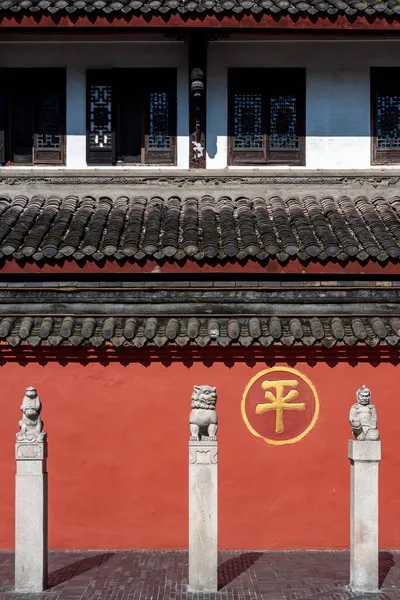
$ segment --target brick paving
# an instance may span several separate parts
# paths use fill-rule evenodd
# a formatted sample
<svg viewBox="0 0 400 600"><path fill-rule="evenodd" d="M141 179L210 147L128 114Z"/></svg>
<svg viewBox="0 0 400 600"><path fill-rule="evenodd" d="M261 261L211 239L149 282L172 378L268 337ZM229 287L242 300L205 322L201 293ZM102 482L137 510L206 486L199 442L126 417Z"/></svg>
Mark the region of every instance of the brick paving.
<svg viewBox="0 0 400 600"><path fill-rule="evenodd" d="M376 594L354 595L347 589L349 574L349 552L256 552L222 551L219 555L219 594L191 594L187 592L187 553L183 551L134 551L130 552L96 551L92 552L51 552L49 558L49 589L43 594L16 594L13 590L13 553L0 551L0 600L113 600L298 600L307 599L330 600L364 599L383 600L400 600L400 552L380 552L380 575L381 591Z"/></svg>

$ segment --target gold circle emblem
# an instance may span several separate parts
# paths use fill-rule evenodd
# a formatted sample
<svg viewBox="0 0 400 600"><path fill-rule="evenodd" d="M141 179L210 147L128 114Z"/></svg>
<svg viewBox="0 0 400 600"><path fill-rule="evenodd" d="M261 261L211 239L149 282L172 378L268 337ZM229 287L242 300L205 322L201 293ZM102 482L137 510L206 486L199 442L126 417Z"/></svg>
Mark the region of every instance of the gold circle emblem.
<svg viewBox="0 0 400 600"><path fill-rule="evenodd" d="M246 386L241 403L241 412L245 425L254 436L268 444L277 445L285 445L292 444L301 440L312 430L317 421L319 413L319 398L315 387L307 376L295 369L287 367L273 367L262 371L253 377Z"/></svg>

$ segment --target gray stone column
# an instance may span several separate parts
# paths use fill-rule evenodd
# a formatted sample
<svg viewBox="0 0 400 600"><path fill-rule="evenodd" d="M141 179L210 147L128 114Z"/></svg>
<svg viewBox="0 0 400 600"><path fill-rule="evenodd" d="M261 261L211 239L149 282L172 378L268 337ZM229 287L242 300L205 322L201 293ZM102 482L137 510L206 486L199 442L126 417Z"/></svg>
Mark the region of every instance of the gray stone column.
<svg viewBox="0 0 400 600"><path fill-rule="evenodd" d="M377 414L376 407L371 402L371 391L364 385L356 391L356 403L351 406L349 418L355 440L349 440L348 450L351 468L350 519L350 588L355 591L364 592L374 592L378 590L379 584L378 543L378 464L381 458L380 434L377 428Z"/></svg>
<svg viewBox="0 0 400 600"><path fill-rule="evenodd" d="M351 480L350 519L350 587L352 591L367 592L376 592L379 587L378 542L378 466L381 459L381 441L369 441L349 440L348 449L348 456L350 460Z"/></svg>
<svg viewBox="0 0 400 600"><path fill-rule="evenodd" d="M21 408L23 415L20 423L21 431L17 434L16 449L16 501L15 524L15 590L19 592L40 592L46 589L48 572L47 563L48 550L47 541L47 473L46 465L47 451L46 435L42 430L43 424L40 418L41 404L35 388L27 388Z"/></svg>
<svg viewBox="0 0 400 600"><path fill-rule="evenodd" d="M194 592L216 592L218 587L217 569L218 565L218 544L217 539L218 517L218 444L217 440L218 420L216 409L217 395L215 387L204 385L194 387L192 395L191 412L189 418L190 429L189 454L189 581L188 590Z"/></svg>
<svg viewBox="0 0 400 600"><path fill-rule="evenodd" d="M218 524L218 441L189 441L189 591L196 592L216 592L218 584L217 572L218 562L217 550L218 546L217 532Z"/></svg>

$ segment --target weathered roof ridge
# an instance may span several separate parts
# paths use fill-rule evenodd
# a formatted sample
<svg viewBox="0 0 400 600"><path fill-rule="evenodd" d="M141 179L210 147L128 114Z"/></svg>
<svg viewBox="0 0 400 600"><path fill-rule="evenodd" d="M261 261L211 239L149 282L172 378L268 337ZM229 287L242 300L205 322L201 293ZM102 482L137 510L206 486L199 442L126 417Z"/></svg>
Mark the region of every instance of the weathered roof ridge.
<svg viewBox="0 0 400 600"><path fill-rule="evenodd" d="M192 260L241 261L249 259L260 261L275 259L282 263L294 258L305 261L397 261L400 255L400 195L379 195L374 198L325 195L292 195L285 198L274 194L254 197L240 196L236 198L223 194L216 196L145 196L123 195L113 199L108 196L52 196L0 195L0 257L7 259L43 261L59 261L65 259L100 261L109 259L137 261L150 258L156 261L171 260L175 261Z"/></svg>

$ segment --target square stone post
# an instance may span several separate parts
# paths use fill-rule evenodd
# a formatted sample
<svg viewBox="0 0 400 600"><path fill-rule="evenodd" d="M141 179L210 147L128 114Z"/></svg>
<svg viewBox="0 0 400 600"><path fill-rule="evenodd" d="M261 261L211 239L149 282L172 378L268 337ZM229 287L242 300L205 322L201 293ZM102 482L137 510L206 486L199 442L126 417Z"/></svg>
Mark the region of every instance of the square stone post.
<svg viewBox="0 0 400 600"><path fill-rule="evenodd" d="M16 485L15 540L15 591L37 593L46 589L48 573L47 560L48 555L47 512L47 471L46 467L47 451L46 435L42 430L42 423L39 415L41 406L35 388L28 388L21 408L24 414L20 422L21 432L17 434L16 449Z"/></svg>
<svg viewBox="0 0 400 600"><path fill-rule="evenodd" d="M350 500L350 587L352 591L365 592L376 592L379 588L378 539L378 466L381 459L381 442L369 440L349 440L348 447L348 456L350 460L351 481Z"/></svg>
<svg viewBox="0 0 400 600"><path fill-rule="evenodd" d="M218 441L189 441L189 584L188 589L192 592L216 592L218 587L217 569L218 565L218 543L217 539L218 515Z"/></svg>

